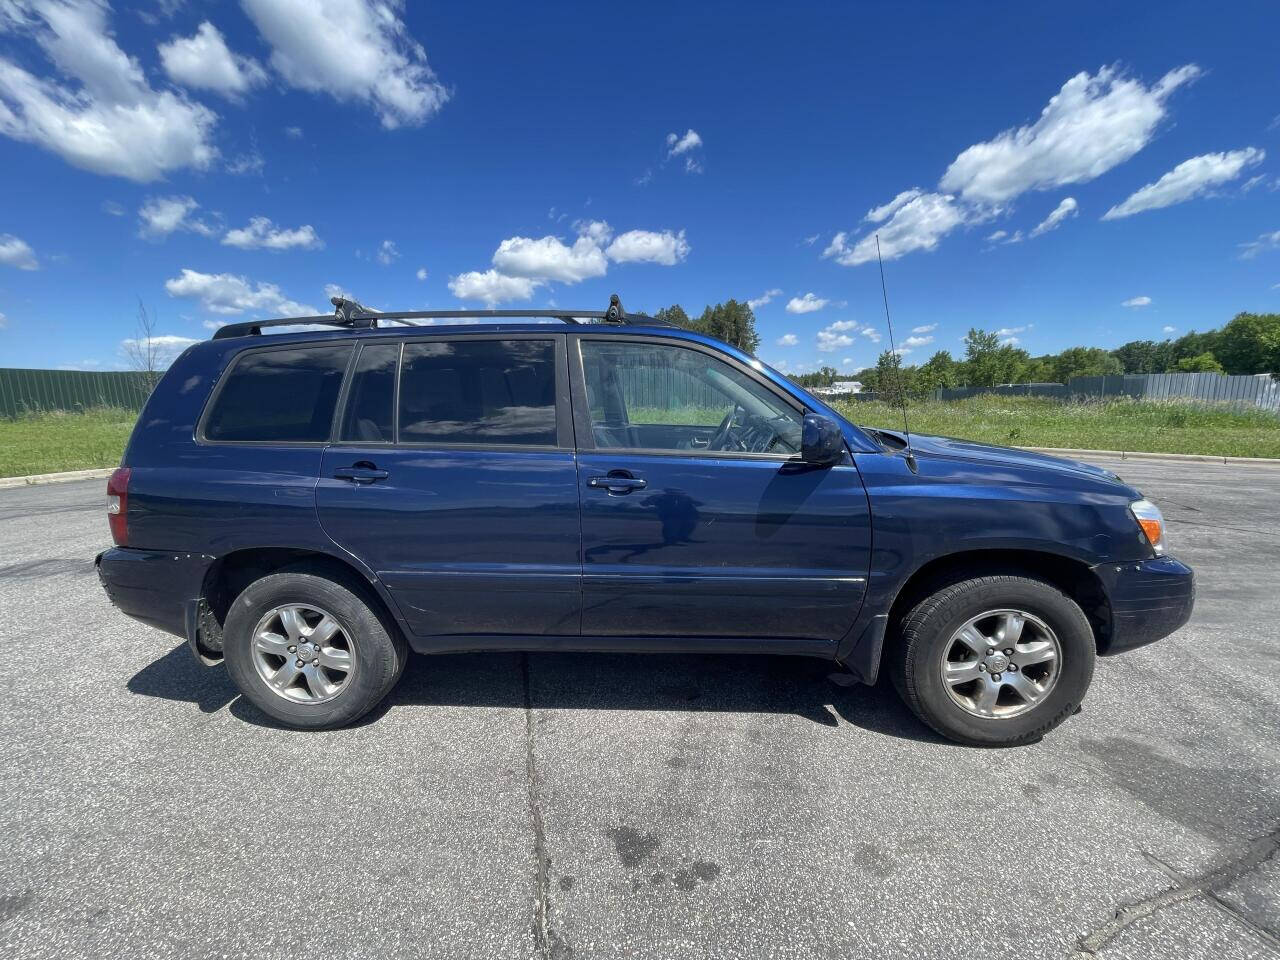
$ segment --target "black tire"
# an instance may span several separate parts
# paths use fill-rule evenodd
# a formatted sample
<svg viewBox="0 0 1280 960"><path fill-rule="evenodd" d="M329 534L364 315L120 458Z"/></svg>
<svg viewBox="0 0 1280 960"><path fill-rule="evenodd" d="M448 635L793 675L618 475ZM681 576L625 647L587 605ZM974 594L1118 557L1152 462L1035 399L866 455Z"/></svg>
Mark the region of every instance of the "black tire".
<svg viewBox="0 0 1280 960"><path fill-rule="evenodd" d="M353 722L375 707L393 689L407 662L407 645L394 624L385 623L358 583L345 584L321 574L299 570L286 570L258 579L243 590L230 607L224 623L224 654L230 675L243 695L267 715L290 727L313 730L340 727ZM277 606L295 604L313 604L336 618L350 639L354 669L342 689L332 699L316 703L294 702L276 693L259 674L252 659L252 634L263 616Z"/></svg>
<svg viewBox="0 0 1280 960"><path fill-rule="evenodd" d="M916 603L903 619L897 640L889 652L890 675L900 695L918 717L941 735L964 744L983 746L1014 746L1036 741L1075 712L1083 700L1092 678L1097 649L1091 625L1079 605L1056 587L1031 577L1001 574L949 583ZM1056 635L1062 652L1056 681L1044 698L1019 715L993 718L975 716L954 702L942 677L942 664L954 633L972 618L995 609L1021 610L1041 619Z"/></svg>

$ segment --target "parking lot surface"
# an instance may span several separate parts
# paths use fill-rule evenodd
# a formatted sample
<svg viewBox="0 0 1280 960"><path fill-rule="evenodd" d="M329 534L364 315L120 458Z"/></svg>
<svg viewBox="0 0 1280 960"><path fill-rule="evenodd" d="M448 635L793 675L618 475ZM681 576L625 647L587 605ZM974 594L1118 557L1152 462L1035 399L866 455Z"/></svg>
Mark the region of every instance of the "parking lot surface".
<svg viewBox="0 0 1280 960"><path fill-rule="evenodd" d="M1173 554L1197 569L1199 600L1193 621L1171 639L1100 663L1084 710L1038 745L1008 750L967 749L934 737L886 689L832 685L826 664L801 658L520 654L415 657L386 705L353 729L316 734L279 729L238 697L224 669L199 667L181 643L116 613L97 584L91 558L108 543L102 480L0 491L0 634L4 658L0 720L0 957L138 957L746 957L1227 958L1280 957L1280 468L1129 461L1106 463L1166 510Z"/></svg>

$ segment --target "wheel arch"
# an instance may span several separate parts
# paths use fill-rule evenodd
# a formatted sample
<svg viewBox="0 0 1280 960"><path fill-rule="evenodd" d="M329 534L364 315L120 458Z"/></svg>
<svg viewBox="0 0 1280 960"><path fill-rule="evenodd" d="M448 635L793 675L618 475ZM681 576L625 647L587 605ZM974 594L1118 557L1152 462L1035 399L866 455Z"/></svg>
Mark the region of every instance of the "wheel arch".
<svg viewBox="0 0 1280 960"><path fill-rule="evenodd" d="M221 631L231 604L248 585L266 576L286 570L310 573L332 579L350 588L365 600L388 628L406 640L404 629L393 602L375 576L346 559L316 550L279 547L253 547L236 550L222 556L209 566L202 585L199 645L201 654L221 655L222 643Z"/></svg>
<svg viewBox="0 0 1280 960"><path fill-rule="evenodd" d="M1099 652L1105 652L1111 637L1111 609L1103 584L1088 564L1074 558L1044 551L996 548L964 551L933 558L915 570L900 587L890 608L888 620L888 641L892 642L903 617L922 599L953 583L991 574L1008 574L1034 577L1055 586L1080 605L1090 623Z"/></svg>

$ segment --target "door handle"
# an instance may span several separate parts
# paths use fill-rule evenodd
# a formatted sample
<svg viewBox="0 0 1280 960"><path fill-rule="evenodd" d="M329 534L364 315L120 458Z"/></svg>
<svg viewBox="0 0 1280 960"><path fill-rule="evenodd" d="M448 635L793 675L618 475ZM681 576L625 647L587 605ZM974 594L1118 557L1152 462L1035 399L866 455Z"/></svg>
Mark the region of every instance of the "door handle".
<svg viewBox="0 0 1280 960"><path fill-rule="evenodd" d="M636 489L642 489L648 485L644 479L620 473L605 476L589 477L588 482L589 487L606 489L611 494L625 494Z"/></svg>
<svg viewBox="0 0 1280 960"><path fill-rule="evenodd" d="M338 479L348 480L358 484L367 484L387 478L389 474L388 470L378 468L373 464L367 461L361 461L349 467L338 467L333 472L333 476Z"/></svg>

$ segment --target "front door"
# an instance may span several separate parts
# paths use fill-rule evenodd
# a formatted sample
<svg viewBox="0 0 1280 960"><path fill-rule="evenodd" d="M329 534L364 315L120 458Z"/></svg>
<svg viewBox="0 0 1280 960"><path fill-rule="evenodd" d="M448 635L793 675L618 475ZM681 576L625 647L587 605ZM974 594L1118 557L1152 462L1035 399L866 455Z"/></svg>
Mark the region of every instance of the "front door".
<svg viewBox="0 0 1280 960"><path fill-rule="evenodd" d="M717 352L688 342L585 335L571 339L583 546L583 636L752 639L835 644L850 627L863 598L870 557L869 506L863 485L853 462L817 470L799 462L802 409L749 368Z"/></svg>
<svg viewBox="0 0 1280 960"><path fill-rule="evenodd" d="M455 639L444 646L468 646L461 638L499 637L578 634L580 605L579 510L564 355L565 337L552 334L460 335L448 338L365 343L350 382L336 442L325 450L316 496L321 522L331 538L378 573L416 635Z"/></svg>

